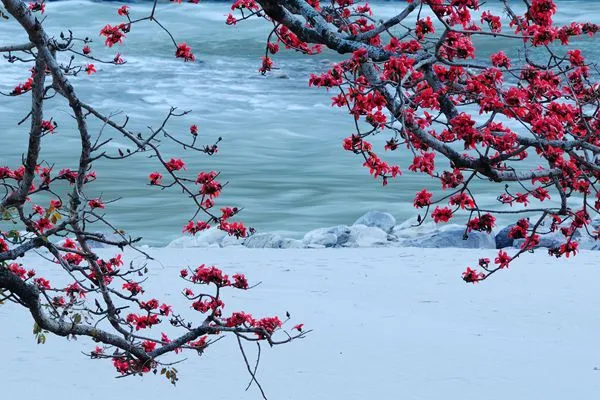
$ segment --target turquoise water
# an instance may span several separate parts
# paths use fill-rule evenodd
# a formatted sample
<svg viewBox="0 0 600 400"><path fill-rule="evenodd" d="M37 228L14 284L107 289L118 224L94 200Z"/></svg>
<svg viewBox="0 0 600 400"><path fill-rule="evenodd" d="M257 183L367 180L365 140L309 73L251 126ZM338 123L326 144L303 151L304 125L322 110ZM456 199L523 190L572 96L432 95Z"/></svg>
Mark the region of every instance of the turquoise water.
<svg viewBox="0 0 600 400"><path fill-rule="evenodd" d="M401 151L386 155L388 160L401 166L405 174L385 187L370 177L358 158L342 150L341 141L353 132L354 121L345 112L330 107L330 97L337 93L308 87L308 77L311 72L324 70L337 56L329 53L309 58L284 50L274 58L279 70L265 78L257 72L269 27L264 21L248 21L231 28L223 23L230 7L225 3L185 4L161 4L158 17L179 40L190 44L197 58L196 63L183 63L173 57L173 48L165 34L153 24L137 24L122 45L106 49L97 33L104 24L121 22L115 11L119 4L67 1L47 4L45 27L56 35L67 26L79 37L90 36L94 54L112 57L118 50L128 62L124 66L96 65L98 73L90 77L82 75L72 79L80 98L105 113L124 111L130 118L129 127L144 132L149 125L157 126L172 105L193 112L171 122L166 129L171 133L185 136L191 123L199 124L201 142L211 145L220 135L223 139L219 153L213 157L182 151L180 147L166 141L161 146L166 156L182 156L191 173L213 169L221 172L221 180L229 182L217 206L231 205L245 208L240 218L260 231L280 230L291 236L298 236L311 229L330 225L350 223L364 212L375 209L391 212L399 221L417 215L411 204L415 191L435 185L430 178L406 173L410 160ZM161 191L146 185L148 174L156 169L155 160L139 155L127 161L98 162L95 166L99 179L88 189L104 198L123 198L106 209L112 222L133 234L144 236L146 244L161 245L182 234L181 228L194 211L191 201L175 191ZM56 98L47 103L46 118L52 117L60 124L57 133L44 139L43 159L56 163L56 169L76 166L78 137L68 111L68 106L62 99ZM26 130L16 124L25 114L31 99L23 96L17 99L0 97L0 165L17 165L26 147ZM600 15L600 3L557 1L561 10L556 22L586 21ZM0 67L0 90L9 91L28 76L27 68L21 64L1 62ZM26 41L25 36L14 22L0 24L0 43ZM482 205L492 205L499 188L482 181L479 186ZM404 7L404 2L373 3L382 16L392 15ZM483 56L509 43L487 39L478 44ZM592 40L584 39L578 43L590 60L600 54ZM108 129L103 135L115 138L108 148L114 153L128 144ZM149 11L149 4L132 4L133 17ZM372 140L381 150L387 137L385 133ZM101 126L94 122L92 131L98 132Z"/></svg>

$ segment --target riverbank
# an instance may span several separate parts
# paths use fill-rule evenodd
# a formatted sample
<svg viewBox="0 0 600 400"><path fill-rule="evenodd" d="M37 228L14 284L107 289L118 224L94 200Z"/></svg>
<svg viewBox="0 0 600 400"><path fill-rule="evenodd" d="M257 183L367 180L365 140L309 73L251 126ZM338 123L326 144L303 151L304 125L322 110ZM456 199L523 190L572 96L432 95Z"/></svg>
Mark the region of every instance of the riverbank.
<svg viewBox="0 0 600 400"><path fill-rule="evenodd" d="M473 285L461 281L460 273L480 257L494 257L498 250L394 248L249 249L242 246L223 248L147 248L156 261L150 263L147 295L171 302L175 308L189 313L189 304L178 294L186 284L177 277L181 267L215 263L227 273L243 272L252 283L263 282L250 292L225 293L226 310L243 309L258 316L291 313L291 323L301 322L313 331L306 339L272 349L264 347L258 376L270 399L334 399L397 398L421 400L458 399L590 399L600 391L600 321L591 311L600 308L598 252L585 251L565 261L549 257L544 250L523 256L488 281ZM110 362L88 359L80 353L94 347L86 338L69 342L62 338L48 337L46 345L35 345L31 319L13 304L0 305L0 351L3 361L0 365L4 393L11 398L23 392L49 400L65 397L120 400L141 397L146 399L191 398L201 394L212 399L256 399L260 396L255 387L244 393L248 377L235 340L229 337L217 343L201 357L191 354L178 368L181 381L173 388L164 378L153 376L113 379L115 372ZM51 280L59 275L56 266L29 255L21 262L37 269ZM102 257L113 254L104 249L97 249ZM127 259L135 259L135 254L127 252Z"/></svg>

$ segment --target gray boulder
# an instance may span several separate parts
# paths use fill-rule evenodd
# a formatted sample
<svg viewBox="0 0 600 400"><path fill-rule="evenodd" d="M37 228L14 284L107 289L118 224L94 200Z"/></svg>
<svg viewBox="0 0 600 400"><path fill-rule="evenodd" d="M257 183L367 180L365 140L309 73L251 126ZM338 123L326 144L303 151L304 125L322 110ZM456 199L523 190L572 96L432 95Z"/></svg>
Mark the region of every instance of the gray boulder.
<svg viewBox="0 0 600 400"><path fill-rule="evenodd" d="M391 214L383 212L377 211L370 211L359 218L355 221L353 225L364 225L368 227L375 227L380 229L387 233L390 233L394 227L396 223L395 218Z"/></svg>
<svg viewBox="0 0 600 400"><path fill-rule="evenodd" d="M512 247L514 242L514 239L509 237L508 234L510 230L516 224L512 224L512 225L507 226L502 229L497 233L495 237L496 249L502 249L508 247Z"/></svg>
<svg viewBox="0 0 600 400"><path fill-rule="evenodd" d="M341 246L349 240L351 229L347 226L341 225L330 227L316 229L307 233L303 239L303 243L308 246L319 245L326 247L337 247Z"/></svg>
<svg viewBox="0 0 600 400"><path fill-rule="evenodd" d="M283 237L277 234L266 232L268 233L261 233L255 234L251 236L244 241L244 246L250 248L283 248L285 241Z"/></svg>
<svg viewBox="0 0 600 400"><path fill-rule="evenodd" d="M186 235L175 239L168 244L167 247L173 248L208 247L219 247L220 243L227 234L227 233L213 226L212 228L199 232L195 235L191 236Z"/></svg>
<svg viewBox="0 0 600 400"><path fill-rule="evenodd" d="M466 239L464 238L465 228L457 226L452 226L429 235L405 240L400 244L405 247L438 248L447 248L451 247L462 248L496 248L496 244L493 235L482 232L478 232L474 231L469 233Z"/></svg>
<svg viewBox="0 0 600 400"><path fill-rule="evenodd" d="M355 224L350 229L351 231L347 242L343 244L343 247L380 247L388 245L388 233L377 227L372 227L360 224Z"/></svg>
<svg viewBox="0 0 600 400"><path fill-rule="evenodd" d="M561 238L556 235L540 235L540 244L535 248L558 248L561 244L565 242L565 237L561 235ZM521 248L526 239L516 239L513 243L513 248Z"/></svg>

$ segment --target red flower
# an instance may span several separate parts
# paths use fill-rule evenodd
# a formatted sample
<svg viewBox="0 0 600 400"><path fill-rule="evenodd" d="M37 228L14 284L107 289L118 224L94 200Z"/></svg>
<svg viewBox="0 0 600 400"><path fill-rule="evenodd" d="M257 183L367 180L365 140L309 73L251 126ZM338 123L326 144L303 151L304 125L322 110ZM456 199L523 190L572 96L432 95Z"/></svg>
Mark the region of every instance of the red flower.
<svg viewBox="0 0 600 400"><path fill-rule="evenodd" d="M425 207L431 204L431 197L432 199L433 194L425 189L422 190L416 194L414 201L413 200L414 207L419 208Z"/></svg>
<svg viewBox="0 0 600 400"><path fill-rule="evenodd" d="M105 208L105 206L103 202L99 199L93 199L88 201L88 205L93 209L98 208Z"/></svg>
<svg viewBox="0 0 600 400"><path fill-rule="evenodd" d="M139 284L135 282L128 282L123 284L122 288L130 292L133 297L139 293L143 293L144 292L140 284Z"/></svg>
<svg viewBox="0 0 600 400"><path fill-rule="evenodd" d="M162 184L162 180L163 176L159 173L158 172L154 172L149 175L150 183L150 185L158 185Z"/></svg>
<svg viewBox="0 0 600 400"><path fill-rule="evenodd" d="M195 124L190 126L190 133L194 136L196 136L198 133L198 129L197 124L196 126Z"/></svg>
<svg viewBox="0 0 600 400"><path fill-rule="evenodd" d="M92 73L96 73L96 70L94 64L87 64L85 68L85 73L86 71L87 75L91 75Z"/></svg>
<svg viewBox="0 0 600 400"><path fill-rule="evenodd" d="M476 205L475 204L473 200L470 196L463 192L461 192L451 197L450 200L449 204L458 206L462 209L468 208L472 208Z"/></svg>
<svg viewBox="0 0 600 400"><path fill-rule="evenodd" d="M430 174L431 175L434 171L434 165L435 153L425 153L421 156L414 156L413 163L409 166L409 170L416 172L418 171Z"/></svg>
<svg viewBox="0 0 600 400"><path fill-rule="evenodd" d="M439 208L441 207L436 207L432 214L433 220L434 218L435 223L444 222L448 222L452 217L452 211L449 207Z"/></svg>
<svg viewBox="0 0 600 400"><path fill-rule="evenodd" d="M191 51L191 47L189 46L185 43L181 43L177 45L176 52L175 54L177 58L183 58L185 62L190 61L195 61L195 57L192 53Z"/></svg>
<svg viewBox="0 0 600 400"><path fill-rule="evenodd" d="M180 159L171 158L170 161L165 164L166 169L171 172L174 171L185 169L185 163Z"/></svg>
<svg viewBox="0 0 600 400"><path fill-rule="evenodd" d="M226 22L227 25L236 25L237 21L235 17L230 13L227 17Z"/></svg>
<svg viewBox="0 0 600 400"><path fill-rule="evenodd" d="M129 29L126 24L120 24L122 25L115 26L107 25L100 30L100 36L105 36L106 38L105 42L105 46L112 47L113 45L118 43L121 44L122 40L125 36L124 31Z"/></svg>
<svg viewBox="0 0 600 400"><path fill-rule="evenodd" d="M260 68L259 67L259 72L260 72L264 75L266 72L271 70L273 66L273 63L271 58L269 57L261 57L262 61L262 64Z"/></svg>
<svg viewBox="0 0 600 400"><path fill-rule="evenodd" d="M425 19L419 19L416 24L415 34L419 40L423 39L426 34L435 32L431 19L429 16Z"/></svg>
<svg viewBox="0 0 600 400"><path fill-rule="evenodd" d="M303 332L302 331L304 324L300 323L302 324L298 324L296 325L291 329L298 330L299 332Z"/></svg>
<svg viewBox="0 0 600 400"><path fill-rule="evenodd" d="M196 233L210 228L210 225L204 221L197 221L195 224L193 221L189 221L188 224L185 225L183 229L183 233L189 233L193 235L197 234Z"/></svg>
<svg viewBox="0 0 600 400"><path fill-rule="evenodd" d="M53 228L54 226L48 218L41 218L33 224L35 225L35 226L38 231L42 234L47 230Z"/></svg>
<svg viewBox="0 0 600 400"><path fill-rule="evenodd" d="M243 274L234 274L232 277L234 281L235 282L231 285L234 287L240 289L248 289L248 282L246 278Z"/></svg>
<svg viewBox="0 0 600 400"><path fill-rule="evenodd" d="M86 55L90 54L91 52L91 51L90 47L86 45L82 49L83 54Z"/></svg>
<svg viewBox="0 0 600 400"><path fill-rule="evenodd" d="M499 52L492 54L490 58L491 58L492 63L495 67L502 68L510 68L511 64L509 59L503 51L499 51Z"/></svg>
<svg viewBox="0 0 600 400"><path fill-rule="evenodd" d="M142 343L142 347L146 353L149 353L155 350L156 346L156 342L152 342L152 341L147 340L143 342Z"/></svg>
<svg viewBox="0 0 600 400"><path fill-rule="evenodd" d="M500 268L507 268L512 259L511 258L505 251L501 250L500 250L497 257L495 258L494 262L499 265Z"/></svg>
<svg viewBox="0 0 600 400"><path fill-rule="evenodd" d="M129 15L129 7L125 5L122 5L117 11L118 15L122 16L126 16Z"/></svg>
<svg viewBox="0 0 600 400"><path fill-rule="evenodd" d="M29 6L28 6L31 11L34 12L40 11L43 15L45 11L45 4L43 0L40 2L41 1L37 1L33 3L29 3Z"/></svg>
<svg viewBox="0 0 600 400"><path fill-rule="evenodd" d="M462 279L466 282L471 283L475 283L485 278L485 274L481 273L479 273L475 270L474 270L469 267L467 267L466 271L462 273Z"/></svg>

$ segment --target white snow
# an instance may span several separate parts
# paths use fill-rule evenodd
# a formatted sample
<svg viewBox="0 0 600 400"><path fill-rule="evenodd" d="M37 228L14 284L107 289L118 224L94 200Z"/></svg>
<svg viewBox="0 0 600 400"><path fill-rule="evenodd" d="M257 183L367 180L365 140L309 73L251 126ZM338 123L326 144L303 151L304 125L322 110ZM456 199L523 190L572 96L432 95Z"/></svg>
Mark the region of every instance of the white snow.
<svg viewBox="0 0 600 400"><path fill-rule="evenodd" d="M242 309L258 316L292 313L292 323L301 322L314 331L305 339L271 349L264 347L258 376L270 399L365 399L442 400L595 399L600 390L600 305L598 252L584 251L569 260L555 260L541 251L521 257L509 269L478 285L465 284L459 274L481 256L494 257L496 250L391 248L279 249L250 249L239 246L225 248L149 249L158 262L152 262L147 294L166 300L178 308L190 307L178 293L186 284L177 277L180 267L214 263L229 273L244 272L252 282L264 282L249 292L229 291L223 295L229 312ZM110 361L90 360L80 353L94 347L89 340L82 338L75 342L49 336L45 345L35 345L31 318L16 304L0 305L0 356L0 378L3 398L84 399L256 399L261 396L255 387L243 392L249 378L234 338L227 338L210 347L201 358L190 352L179 366L180 381L175 388L163 378L154 375L117 379ZM51 270L45 276L58 276L58 268L30 255L23 260L25 266ZM254 355L255 345L247 345L248 353Z"/></svg>

